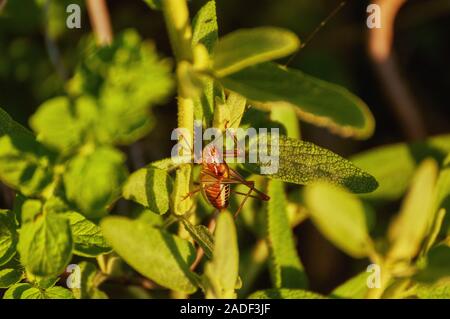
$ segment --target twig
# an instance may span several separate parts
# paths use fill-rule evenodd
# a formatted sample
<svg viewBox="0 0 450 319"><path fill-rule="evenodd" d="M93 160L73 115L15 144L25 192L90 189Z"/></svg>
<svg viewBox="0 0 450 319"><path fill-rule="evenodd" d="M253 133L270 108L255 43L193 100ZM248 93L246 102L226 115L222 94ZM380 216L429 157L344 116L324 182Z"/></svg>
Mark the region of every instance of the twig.
<svg viewBox="0 0 450 319"><path fill-rule="evenodd" d="M382 27L370 29L368 43L368 51L373 63L381 84L385 90L391 106L398 119L407 138L411 140L423 138L426 134L424 125L421 119L418 107L410 90L401 75L395 54L392 48L394 33L394 23L398 12L406 0L378 0L374 3L380 6L381 12L381 17Z"/></svg>
<svg viewBox="0 0 450 319"><path fill-rule="evenodd" d="M195 260L191 266L189 270L194 271L198 265L201 261L204 255L204 250L200 247L198 247ZM218 210L215 210L215 212L208 225L208 230L209 230L211 234L213 234L215 229L216 224L216 220L219 212Z"/></svg>
<svg viewBox="0 0 450 319"><path fill-rule="evenodd" d="M111 45L113 38L113 33L108 10L105 0L86 0L87 7L89 16L92 26L94 32L96 36L97 42L100 45Z"/></svg>

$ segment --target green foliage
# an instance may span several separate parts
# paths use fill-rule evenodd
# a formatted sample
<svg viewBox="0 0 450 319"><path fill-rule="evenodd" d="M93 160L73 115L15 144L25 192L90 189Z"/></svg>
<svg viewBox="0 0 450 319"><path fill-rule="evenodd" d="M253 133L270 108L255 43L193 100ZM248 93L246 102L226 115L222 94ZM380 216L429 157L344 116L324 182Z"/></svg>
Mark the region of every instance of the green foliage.
<svg viewBox="0 0 450 319"><path fill-rule="evenodd" d="M193 239L194 239L203 250L206 256L211 260L213 256L214 244L214 239L208 228L202 225L194 225L190 223L188 219L182 217L182 222L184 226Z"/></svg>
<svg viewBox="0 0 450 319"><path fill-rule="evenodd" d="M287 202L284 190L283 183L279 181L270 181L268 185L268 195L271 198L267 205L267 238L270 254L270 259L272 283L275 288L305 288L307 284L307 279L303 267L295 249L295 245L291 231L287 214Z"/></svg>
<svg viewBox="0 0 450 319"><path fill-rule="evenodd" d="M143 275L163 286L180 292L191 293L195 292L197 288L194 282L193 275L188 268L194 260L195 253L192 246L189 242L171 234L165 231L154 228L139 220L133 221L123 217L110 216L102 220L101 227L106 240L123 259Z"/></svg>
<svg viewBox="0 0 450 319"><path fill-rule="evenodd" d="M45 214L32 221L27 223L22 226L18 245L18 250L20 254L21 263L25 266L28 271L37 276L47 277L57 275L61 273L69 262L72 256L73 242L69 221L58 214Z"/></svg>
<svg viewBox="0 0 450 319"><path fill-rule="evenodd" d="M106 215L108 206L120 196L120 189L126 178L126 169L124 165L124 156L116 150L108 147L102 147L89 154L80 154L76 156L68 163L67 170L64 175L64 184L66 191L67 198L80 208L82 213L89 218L97 218Z"/></svg>
<svg viewBox="0 0 450 319"><path fill-rule="evenodd" d="M247 298L251 299L324 299L325 297L313 292L299 289L270 289L266 290L258 291L252 294Z"/></svg>
<svg viewBox="0 0 450 319"><path fill-rule="evenodd" d="M206 265L204 278L205 294L207 298L235 298L235 289L238 278L239 255L236 230L233 218L229 212L222 212L217 219L217 224L215 234L215 243L213 253L213 259Z"/></svg>
<svg viewBox="0 0 450 319"><path fill-rule="evenodd" d="M70 290L68 290L62 287L51 287L47 289L40 289L30 284L26 283L20 283L11 287L5 292L4 299L74 299L73 295Z"/></svg>
<svg viewBox="0 0 450 319"><path fill-rule="evenodd" d="M338 134L348 137L354 137L363 139L371 136L374 130L374 122L373 117L365 103L342 87L315 78L293 69L289 69L273 63L260 63L218 79L226 88L240 94L258 106L268 110L283 105L290 105L294 107L299 117L303 120L319 126L323 126Z"/></svg>
<svg viewBox="0 0 450 319"><path fill-rule="evenodd" d="M233 32L220 39L214 48L213 55L213 68L217 76L223 77L231 74L253 65L283 57L292 53L298 49L300 45L300 41L294 33L283 29L271 27L260 27L252 29L241 29Z"/></svg>
<svg viewBox="0 0 450 319"><path fill-rule="evenodd" d="M356 258L365 257L371 254L373 250L372 243L368 233L366 219L365 208L361 201L355 196L338 187L320 183L306 187L305 192L305 202L312 220L322 233L327 238L348 254Z"/></svg>
<svg viewBox="0 0 450 319"><path fill-rule="evenodd" d="M362 153L352 157L352 162L375 177L379 184L379 188L370 193L362 196L366 199L377 201L386 201L397 200L404 194L419 163L424 159L428 157L432 157L440 163L450 151L450 135L441 135L429 139L423 142L418 142L410 144L402 143L379 147ZM389 165L384 165L381 163L389 163Z"/></svg>
<svg viewBox="0 0 450 319"><path fill-rule="evenodd" d="M290 138L283 136L279 136L279 165L277 173L269 174L269 177L287 182L304 185L317 181L322 180L343 186L356 193L370 192L377 188L377 181L370 175L355 166L349 161L330 151L310 143ZM259 174L260 168L270 166L270 161L253 164L245 164L245 168L249 169L252 172ZM268 144L271 145L271 139L267 138Z"/></svg>
<svg viewBox="0 0 450 319"><path fill-rule="evenodd" d="M16 226L14 218L11 212L4 210L0 210L0 265L4 265L14 256L16 251L16 247L18 240L17 226Z"/></svg>
<svg viewBox="0 0 450 319"><path fill-rule="evenodd" d="M102 275L94 264L89 262L82 262L78 265L80 268L80 288L73 288L72 291L76 299L107 299L107 295L102 291L98 287L104 279Z"/></svg>
<svg viewBox="0 0 450 319"><path fill-rule="evenodd" d="M23 276L23 272L20 270L12 268L6 268L0 270L0 288L7 288L15 284L21 280Z"/></svg>
<svg viewBox="0 0 450 319"><path fill-rule="evenodd" d="M140 169L135 172L131 175L129 177L123 188L123 197L136 202L156 213L163 214L167 212L169 208L169 204L170 200L169 195L172 191L173 183L172 179L166 170L156 168L151 166L146 168Z"/></svg>
<svg viewBox="0 0 450 319"><path fill-rule="evenodd" d="M366 294L368 289L367 282L368 276L371 274L368 272L362 272L351 278L336 288L331 292L331 296L335 298L345 298L362 299Z"/></svg>

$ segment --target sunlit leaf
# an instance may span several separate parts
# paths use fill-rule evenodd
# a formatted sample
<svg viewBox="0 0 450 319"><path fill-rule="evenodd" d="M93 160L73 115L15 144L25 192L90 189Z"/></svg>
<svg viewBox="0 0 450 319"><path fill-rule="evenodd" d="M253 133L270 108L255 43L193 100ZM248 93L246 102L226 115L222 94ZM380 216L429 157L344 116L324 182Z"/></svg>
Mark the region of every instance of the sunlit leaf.
<svg viewBox="0 0 450 319"><path fill-rule="evenodd" d="M215 242L213 253L213 258L205 267L206 297L209 298L235 298L235 289L238 278L239 256L236 229L233 218L229 212L222 212L217 219L217 224L214 236Z"/></svg>
<svg viewBox="0 0 450 319"><path fill-rule="evenodd" d="M86 155L82 154L72 158L64 175L64 182L67 198L75 204L80 210L79 212L89 218L96 218L106 215L108 207L115 200L120 196L122 184L125 180L127 174L123 154L112 148L105 147L97 149L92 153Z"/></svg>
<svg viewBox="0 0 450 319"><path fill-rule="evenodd" d="M99 255L107 253L111 251L111 249L106 242L102 235L100 227L91 221L87 219L82 215L76 212L69 212L64 214L69 220L73 238L74 244L74 253L81 256L91 257L95 257Z"/></svg>
<svg viewBox="0 0 450 319"><path fill-rule="evenodd" d="M188 164L184 164L176 170L176 176L174 184L173 191L171 195L171 200L173 212L177 215L183 215L192 209L193 203L192 199L189 195L190 190L189 186L191 177L192 166Z"/></svg>
<svg viewBox="0 0 450 319"><path fill-rule="evenodd" d="M414 177L409 191L402 205L401 211L395 220L390 226L388 232L389 238L392 244L387 258L392 261L407 261L414 257L418 252L421 244L426 235L428 225L430 218L430 214L433 214L433 197L438 171L437 163L431 159L426 159L419 167Z"/></svg>
<svg viewBox="0 0 450 319"><path fill-rule="evenodd" d="M305 187L305 202L308 210L314 223L325 237L338 247L348 254L356 258L361 258L370 255L373 251L373 245L368 233L365 215L365 208L362 202L354 195L338 187L323 183L319 183Z"/></svg>
<svg viewBox="0 0 450 319"><path fill-rule="evenodd" d="M106 294L98 288L102 281L102 276L98 276L99 274L97 267L92 263L84 261L78 264L79 268L79 272L80 277L79 288L73 288L72 291L76 299L106 299L108 298Z"/></svg>
<svg viewBox="0 0 450 319"><path fill-rule="evenodd" d="M70 290L62 287L53 287L44 290L37 288L30 284L26 283L20 283L11 287L5 292L4 299L73 299L73 295Z"/></svg>
<svg viewBox="0 0 450 319"><path fill-rule="evenodd" d="M23 271L19 269L10 268L6 268L4 269L0 269L0 288L7 288L15 284L21 280L23 276Z"/></svg>
<svg viewBox="0 0 450 319"><path fill-rule="evenodd" d="M349 298L360 299L364 298L367 292L368 288L367 280L371 273L364 271L349 279L339 286L332 291L330 295L335 298Z"/></svg>
<svg viewBox="0 0 450 319"><path fill-rule="evenodd" d="M371 176L354 165L349 161L330 151L308 142L289 138L280 135L278 140L279 142L279 155L277 158L275 152L273 161L268 160L253 164L251 163L243 165L252 172L259 174L263 173L261 168L268 168L270 173L270 167L275 168L275 173L266 175L268 177L296 184L307 185L313 182L319 181L325 181L343 186L353 192L358 193L370 192L377 188L377 181ZM258 151L271 155L270 148L263 144ZM277 142L272 142L271 138L266 138L269 145Z"/></svg>
<svg viewBox="0 0 450 319"><path fill-rule="evenodd" d="M212 259L214 247L214 239L212 235L209 231L208 228L202 225L194 225L190 223L188 219L184 218L183 217L182 222L185 228L195 241L203 250L206 256L210 259Z"/></svg>
<svg viewBox="0 0 450 319"><path fill-rule="evenodd" d="M173 183L172 179L165 170L152 167L140 169L129 176L129 177L123 188L123 195L125 199L128 199L136 202L156 213L163 214L169 210L170 195L172 191Z"/></svg>
<svg viewBox="0 0 450 319"><path fill-rule="evenodd" d="M13 120L8 113L1 108L0 109L0 137L6 134L15 135L19 134L20 135L27 135L32 136L32 133L27 129L20 124Z"/></svg>
<svg viewBox="0 0 450 319"><path fill-rule="evenodd" d="M342 87L307 75L298 70L288 69L273 63L262 63L247 68L219 79L226 89L239 93L250 101L253 105L270 110L279 106L289 105L294 107L299 118L316 125L327 127L333 132L346 137L352 137L363 139L370 137L374 130L374 119L366 104L360 99Z"/></svg>
<svg viewBox="0 0 450 319"><path fill-rule="evenodd" d="M162 6L161 1L164 1L162 0L144 0L144 1L151 9L158 10L162 10Z"/></svg>
<svg viewBox="0 0 450 319"><path fill-rule="evenodd" d="M283 184L281 181L270 181L268 185L268 195L270 199L267 205L267 238L270 254L270 267L273 286L276 288L305 288L307 285L307 279L301 262L297 253L287 214L287 206Z"/></svg>
<svg viewBox="0 0 450 319"><path fill-rule="evenodd" d="M429 139L423 142L418 142L410 144L404 143L378 147L373 149L356 155L351 158L354 164L374 176L380 184L378 189L371 193L363 195L363 198L378 201L380 200L387 201L397 200L404 194L419 163L427 157L431 157L440 163L444 160L445 156L450 152L450 135L441 135Z"/></svg>
<svg viewBox="0 0 450 319"><path fill-rule="evenodd" d="M286 56L292 53L298 49L300 45L300 41L294 33L284 29L272 27L261 27L250 29L240 29L224 36L219 40L214 49L213 60L213 67L216 74L221 77L231 74L252 65L272 60Z"/></svg>
<svg viewBox="0 0 450 319"><path fill-rule="evenodd" d="M298 289L271 289L265 290L258 291L250 295L247 299L326 299L326 297L316 293L310 291Z"/></svg>
<svg viewBox="0 0 450 319"><path fill-rule="evenodd" d="M108 242L121 257L131 266L143 275L162 286L178 291L189 293L195 292L197 288L194 283L193 276L189 269L189 267L195 259L195 250L189 242L162 230L154 228L140 220L133 221L124 217L110 216L102 220L101 225L103 234Z"/></svg>
<svg viewBox="0 0 450 319"><path fill-rule="evenodd" d="M48 186L52 179L52 171L51 162L52 154L47 151L42 145L35 141L32 135L19 134L21 135L6 135L0 138L0 179L6 184L26 195L35 195L40 193Z"/></svg>
<svg viewBox="0 0 450 319"><path fill-rule="evenodd" d="M20 254L21 263L25 266L28 271L35 275L40 276L47 277L60 274L69 262L72 256L73 242L70 226L68 220L57 214L45 214L33 221L25 224L21 228L18 246L18 250Z"/></svg>
<svg viewBox="0 0 450 319"><path fill-rule="evenodd" d="M450 277L450 246L444 245L438 245L430 250L426 258L425 264L422 268L414 277L415 280L422 282L435 282L441 278Z"/></svg>
<svg viewBox="0 0 450 319"><path fill-rule="evenodd" d="M4 210L0 210L0 265L4 265L15 255L16 251L16 246L18 241L18 237L17 228L15 221L14 216L11 211Z"/></svg>

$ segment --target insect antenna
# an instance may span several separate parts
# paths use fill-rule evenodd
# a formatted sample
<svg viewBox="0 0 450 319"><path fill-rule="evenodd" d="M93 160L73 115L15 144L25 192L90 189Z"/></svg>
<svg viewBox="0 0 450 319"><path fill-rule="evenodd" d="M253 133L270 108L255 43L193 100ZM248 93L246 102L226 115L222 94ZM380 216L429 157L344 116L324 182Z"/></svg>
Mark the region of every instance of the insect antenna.
<svg viewBox="0 0 450 319"><path fill-rule="evenodd" d="M343 0L345 1L341 1L339 5L331 12L329 14L311 33L307 36L306 40L302 43L301 44L299 50L294 53L288 60L284 66L287 67L302 49L307 46L310 42L323 27L346 5L347 1L348 0Z"/></svg>

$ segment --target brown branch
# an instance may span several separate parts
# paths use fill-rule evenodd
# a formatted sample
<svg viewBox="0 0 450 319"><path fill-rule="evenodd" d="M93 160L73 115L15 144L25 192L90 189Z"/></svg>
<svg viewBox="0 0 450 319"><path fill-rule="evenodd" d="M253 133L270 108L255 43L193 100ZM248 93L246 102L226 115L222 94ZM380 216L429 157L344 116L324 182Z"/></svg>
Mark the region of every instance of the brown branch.
<svg viewBox="0 0 450 319"><path fill-rule="evenodd" d="M368 43L368 53L374 65L376 73L385 92L392 108L401 125L405 135L411 140L423 138L426 134L424 125L421 119L421 115L418 107L410 90L401 74L395 54L392 47L394 36L394 27L395 19L399 10L406 0L378 0L374 3L379 5L381 10L381 28L376 28L370 29Z"/></svg>
<svg viewBox="0 0 450 319"><path fill-rule="evenodd" d="M113 33L108 10L105 0L86 0L88 12L92 27L96 37L98 45L111 45L113 38Z"/></svg>

